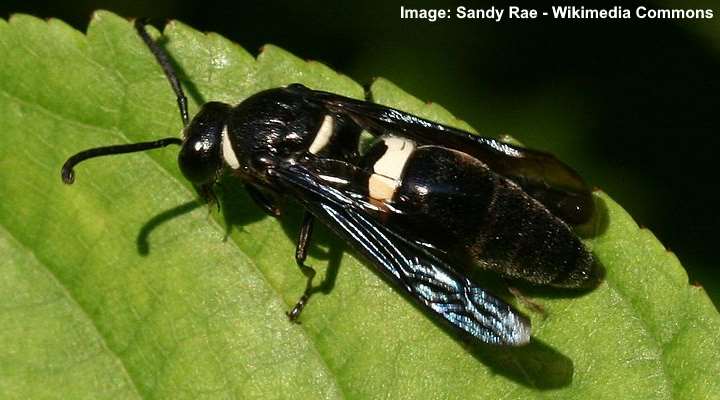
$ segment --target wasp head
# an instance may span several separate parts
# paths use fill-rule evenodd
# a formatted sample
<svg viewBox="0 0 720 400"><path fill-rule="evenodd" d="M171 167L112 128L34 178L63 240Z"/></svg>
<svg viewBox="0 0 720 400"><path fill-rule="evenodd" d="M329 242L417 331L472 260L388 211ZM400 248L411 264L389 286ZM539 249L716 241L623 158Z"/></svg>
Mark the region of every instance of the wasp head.
<svg viewBox="0 0 720 400"><path fill-rule="evenodd" d="M226 128L226 123L231 107L225 103L215 102L209 102L204 105L183 131L184 138L178 160L180 170L187 179L197 185L213 184L222 169L222 152L223 132Z"/></svg>

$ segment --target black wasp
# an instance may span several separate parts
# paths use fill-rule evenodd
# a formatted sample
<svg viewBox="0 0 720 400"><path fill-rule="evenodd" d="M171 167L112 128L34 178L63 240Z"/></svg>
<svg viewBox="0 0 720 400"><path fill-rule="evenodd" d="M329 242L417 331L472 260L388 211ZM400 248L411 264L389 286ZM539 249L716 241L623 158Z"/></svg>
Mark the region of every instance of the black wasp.
<svg viewBox="0 0 720 400"><path fill-rule="evenodd" d="M212 196L212 187L226 169L242 179L253 201L270 215L280 215L280 199L290 196L306 209L294 258L307 279L306 291L288 315L295 320L307 303L315 271L304 264L311 238L313 223L317 218L369 261L382 275L432 315L439 316L460 333L490 344L521 345L530 341L530 321L504 301L485 290L468 277L473 269L481 268L533 284L572 288L591 286L597 280L592 257L569 226L589 221L594 209L589 188L575 172L551 155L482 137L416 117L402 111L294 84L257 93L234 106L218 102L207 102L190 122L184 93L166 53L149 37L143 21L135 21L136 30L159 62L176 95L184 126L183 139L167 138L151 142L93 148L69 157L62 169L62 180L70 185L74 180L73 166L84 160L98 156L140 151L180 144L179 166L183 174L207 196ZM365 152L359 153L361 131L368 131L377 138Z"/></svg>

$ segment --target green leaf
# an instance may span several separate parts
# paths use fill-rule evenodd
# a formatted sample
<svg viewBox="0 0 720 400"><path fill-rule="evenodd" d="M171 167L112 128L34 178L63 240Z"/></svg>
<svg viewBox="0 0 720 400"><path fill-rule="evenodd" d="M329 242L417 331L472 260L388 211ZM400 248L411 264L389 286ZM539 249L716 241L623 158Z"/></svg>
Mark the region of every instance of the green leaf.
<svg viewBox="0 0 720 400"><path fill-rule="evenodd" d="M281 222L262 216L234 181L224 180L222 215L198 205L194 191L178 172L174 148L90 161L77 168L77 183L71 187L61 184L59 168L69 155L89 147L154 139L174 134L182 128L173 95L158 66L126 20L105 12L97 12L85 36L61 22L18 15L0 23L0 195L0 300L0 398L447 398L710 398L720 392L720 317L701 288L689 286L680 262L604 193L595 194L601 217L584 229L588 245L606 269L606 282L589 294L568 298L549 291L533 298L547 309L547 319L531 313L535 342L523 348L470 347L456 340L394 291L322 228L308 264L337 277L328 295L316 295L302 316L302 325L289 324L285 314L303 290L304 280L292 257L300 213L296 210ZM302 61L276 47L266 45L258 59L216 34L205 35L174 21L165 28L166 46L181 70L193 111L202 100L237 102L260 90L294 82L359 98L364 94L361 86L318 63ZM449 124L467 127L438 106L422 104L385 80L377 80L371 89L375 100Z"/></svg>

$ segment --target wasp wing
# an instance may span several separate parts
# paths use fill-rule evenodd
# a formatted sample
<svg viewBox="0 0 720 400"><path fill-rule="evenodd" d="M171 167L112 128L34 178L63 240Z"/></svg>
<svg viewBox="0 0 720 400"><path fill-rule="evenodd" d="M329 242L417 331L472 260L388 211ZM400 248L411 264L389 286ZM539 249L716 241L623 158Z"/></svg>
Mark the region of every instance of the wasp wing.
<svg viewBox="0 0 720 400"><path fill-rule="evenodd" d="M590 188L576 172L551 154L535 150L520 147L433 122L396 109L369 102L354 99L327 92L304 89L309 100L319 102L331 112L349 116L359 126L375 135L398 135L412 139L421 144L432 144L459 150L484 162L494 171L510 179L522 187L527 193L547 207L552 213L570 224L575 225L587 222L592 215L594 207Z"/></svg>
<svg viewBox="0 0 720 400"><path fill-rule="evenodd" d="M387 278L408 294L422 307L443 319L459 332L486 343L502 345L520 345L528 343L530 336L530 322L509 305L457 272L450 266L414 242L403 237L371 216L366 210L367 204L363 204L360 196L330 186L315 173L303 165L295 164L268 172L272 178L292 195L310 212L370 261Z"/></svg>

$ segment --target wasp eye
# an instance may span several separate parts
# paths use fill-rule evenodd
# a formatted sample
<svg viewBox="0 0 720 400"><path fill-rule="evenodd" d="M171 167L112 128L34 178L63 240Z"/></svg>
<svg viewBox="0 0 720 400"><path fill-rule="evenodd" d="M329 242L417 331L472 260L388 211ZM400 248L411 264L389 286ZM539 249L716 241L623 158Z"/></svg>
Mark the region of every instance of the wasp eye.
<svg viewBox="0 0 720 400"><path fill-rule="evenodd" d="M220 156L219 151L220 145L219 140L219 136L215 138L204 135L200 137L188 138L183 145L178 158L180 168L184 176L193 183L200 184L207 183L214 178L220 166Z"/></svg>

